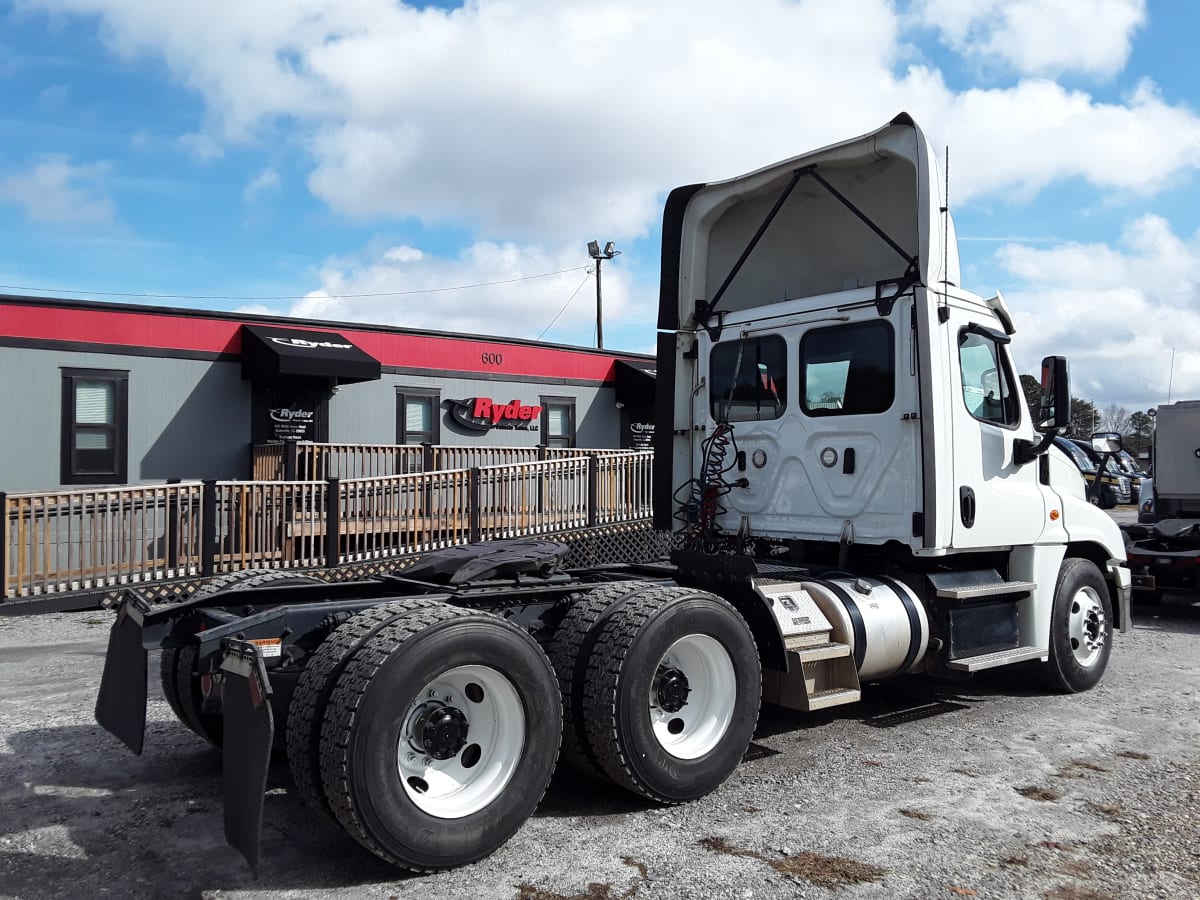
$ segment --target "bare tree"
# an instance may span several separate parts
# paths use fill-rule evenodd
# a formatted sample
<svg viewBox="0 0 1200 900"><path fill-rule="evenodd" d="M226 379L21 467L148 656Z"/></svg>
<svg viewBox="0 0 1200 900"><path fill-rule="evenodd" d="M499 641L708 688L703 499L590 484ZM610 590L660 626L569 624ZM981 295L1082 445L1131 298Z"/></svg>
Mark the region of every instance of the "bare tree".
<svg viewBox="0 0 1200 900"><path fill-rule="evenodd" d="M1101 411L1099 420L1100 430L1125 434L1131 433L1133 429L1130 424L1130 416L1127 409L1114 404L1110 404Z"/></svg>

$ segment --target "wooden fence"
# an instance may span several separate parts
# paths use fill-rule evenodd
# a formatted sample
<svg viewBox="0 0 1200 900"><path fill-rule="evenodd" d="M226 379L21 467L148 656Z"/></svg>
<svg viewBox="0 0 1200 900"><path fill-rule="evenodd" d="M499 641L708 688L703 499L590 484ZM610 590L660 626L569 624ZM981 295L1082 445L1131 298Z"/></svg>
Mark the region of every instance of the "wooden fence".
<svg viewBox="0 0 1200 900"><path fill-rule="evenodd" d="M118 584L167 579L201 573L202 483L190 482L169 485L60 491L36 494L0 494L4 514L0 524L0 572L3 576L3 599L44 593L98 589Z"/></svg>
<svg viewBox="0 0 1200 900"><path fill-rule="evenodd" d="M0 571L4 600L192 576L207 576L249 568L313 568L413 554L483 539L543 535L595 525L645 520L650 514L650 452L549 453L550 458L351 478L191 482L151 486L0 495Z"/></svg>
<svg viewBox="0 0 1200 900"><path fill-rule="evenodd" d="M605 450L574 448L419 445L386 445L351 443L290 442L254 445L251 449L251 477L256 480L312 480L369 478L411 473L506 465L601 454L625 454L632 451Z"/></svg>

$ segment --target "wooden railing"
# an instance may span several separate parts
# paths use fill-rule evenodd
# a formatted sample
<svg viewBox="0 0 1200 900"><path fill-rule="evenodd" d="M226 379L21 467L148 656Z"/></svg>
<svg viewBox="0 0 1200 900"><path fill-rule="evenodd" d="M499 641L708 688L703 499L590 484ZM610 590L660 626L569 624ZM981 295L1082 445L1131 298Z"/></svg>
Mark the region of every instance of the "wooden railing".
<svg viewBox="0 0 1200 900"><path fill-rule="evenodd" d="M589 461L585 456L521 464L493 466L478 469L476 496L473 507L478 510L478 532L481 539L506 538L531 535L540 535L587 526L589 522L588 509Z"/></svg>
<svg viewBox="0 0 1200 900"><path fill-rule="evenodd" d="M200 574L202 525L202 484L191 482L168 485L60 491L36 494L0 494L4 513L0 526L0 572L4 598L103 588L123 584Z"/></svg>
<svg viewBox="0 0 1200 900"><path fill-rule="evenodd" d="M369 478L417 472L527 463L547 459L571 458L600 453L624 453L633 452L574 448L422 445L380 445L374 444L293 442L254 445L251 449L251 473L254 480L312 480Z"/></svg>
<svg viewBox="0 0 1200 900"><path fill-rule="evenodd" d="M484 539L542 535L594 525L644 520L650 516L650 452L589 452L585 455L561 453L558 458L360 478L202 482L33 494L0 494L0 572L4 598L15 598L257 568L317 568L364 560L402 556Z"/></svg>

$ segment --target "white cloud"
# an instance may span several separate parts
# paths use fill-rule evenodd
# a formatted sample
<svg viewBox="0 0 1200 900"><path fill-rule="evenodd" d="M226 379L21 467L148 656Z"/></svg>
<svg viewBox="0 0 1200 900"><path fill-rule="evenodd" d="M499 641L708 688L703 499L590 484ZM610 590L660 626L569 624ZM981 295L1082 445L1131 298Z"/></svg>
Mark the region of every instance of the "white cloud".
<svg viewBox="0 0 1200 900"><path fill-rule="evenodd" d="M275 191L280 187L281 181L277 172L271 168L265 168L249 181L243 190L243 203L251 203L265 193Z"/></svg>
<svg viewBox="0 0 1200 900"><path fill-rule="evenodd" d="M595 283L581 264L582 247L570 246L554 248L479 241L452 258L437 257L407 245L371 249L358 256L329 259L319 274L321 288L290 307L287 313L296 317L367 322L452 332L538 338L561 309L562 314L542 339L559 343L591 344L595 317ZM607 266L602 277L605 324L610 330L618 321L626 325L633 316L648 314L633 308L628 277L619 267Z"/></svg>
<svg viewBox="0 0 1200 900"><path fill-rule="evenodd" d="M630 243L654 230L666 189L691 182L722 178L879 126L901 110L911 111L937 145L952 147L951 202L1025 204L1051 183L1077 179L1124 203L1184 182L1200 167L1200 117L1187 105L1167 103L1149 80L1114 101L1051 80L1061 72L1103 78L1122 72L1147 12L1143 0L923 0L904 16L892 0L745 0L735 15L719 0L610 0L602 10L549 0L472 0L456 10L418 9L388 0L23 0L22 8L97 17L105 42L119 55L163 60L175 79L202 98L207 112L181 140L203 158L216 158L232 143L282 140L311 154L308 188L336 214L355 221L415 221L467 235L459 253L416 241L368 245L357 255L329 260L317 279L321 289L290 311L302 315L534 337L584 279L582 271L487 288L376 298L332 298L334 294L399 292L490 282L578 266L586 239ZM1025 287L1011 298L1026 323L1021 335L1031 369L1040 353L1070 352L1077 378L1112 379L1118 352L1136 346L1144 368L1127 365L1112 390L1151 397L1174 321L1196 325L1191 308L1172 303L1180 284L1195 284L1196 242L1143 218L1117 247L1005 247L998 258ZM1015 74L1016 81L958 91L909 42L929 37L931 26L963 57ZM653 285L632 286L632 255L604 271L606 324L639 323L641 342L652 328ZM588 282L546 339L590 343L595 300ZM269 169L246 183L248 198L272 187ZM1175 383L1200 363L1180 347ZM1175 293L1155 271L1175 277Z"/></svg>
<svg viewBox="0 0 1200 900"><path fill-rule="evenodd" d="M1023 75L1055 75L1072 72L1103 78L1113 76L1124 67L1130 54L1133 36L1146 20L1146 0L919 0L912 11L917 21L940 32L943 42L965 57L986 63L997 62Z"/></svg>
<svg viewBox="0 0 1200 900"><path fill-rule="evenodd" d="M1029 80L1007 89L972 89L959 94L935 95L930 108L935 144L949 143L954 174L951 184L952 202L961 203L981 198L1026 203L1051 182L1080 177L1097 188L1148 195L1195 171L1200 163L1200 118L1189 108L1166 104L1149 82L1142 82L1124 104L1100 103L1083 91L1072 91L1048 80Z"/></svg>
<svg viewBox="0 0 1200 900"><path fill-rule="evenodd" d="M1040 356L1057 353L1070 356L1074 394L1104 403L1115 402L1130 409L1146 409L1166 400L1169 386L1174 399L1200 398L1200 349L1190 337L1200 333L1200 232L1186 239L1175 234L1165 219L1147 214L1127 224L1118 246L1103 244L1068 244L1048 249L1013 244L999 249L995 261L1022 285L1007 295L1016 316L1021 370L1034 373Z"/></svg>
<svg viewBox="0 0 1200 900"><path fill-rule="evenodd" d="M88 225L107 224L113 220L113 206L104 184L109 171L108 165L103 163L76 165L64 154L49 154L38 159L26 171L10 174L0 178L0 203L8 203L21 207L30 222L54 225Z"/></svg>
<svg viewBox="0 0 1200 900"><path fill-rule="evenodd" d="M178 0L26 0L25 6L100 16L106 41L117 53L161 57L179 81L205 98L208 121L187 143L208 159L229 143L276 131L305 141L313 159L308 186L330 209L354 221L407 220L466 228L482 239L549 245L567 234L628 241L648 234L660 216L662 194L674 185L725 177L877 126L902 109L913 111L937 141L950 140L956 162L955 201L988 195L1028 198L1054 179L1082 177L1102 188L1154 191L1200 162L1200 119L1190 109L1165 103L1149 82L1122 103L1104 103L1044 79L956 94L934 68L901 66L914 56L902 19L891 0L746 0L735 17L719 0L612 0L599 12L549 0L477 0L452 11L408 7L389 0ZM983 37L999 46L1031 48L1032 20L1061 44L1092 55L1073 65L1096 71L1124 58L1126 48L1145 10L1136 0L1012 0L948 5L932 0L920 7L971 54L983 22L998 21ZM1067 14L1078 5L1092 11L1082 26Z"/></svg>

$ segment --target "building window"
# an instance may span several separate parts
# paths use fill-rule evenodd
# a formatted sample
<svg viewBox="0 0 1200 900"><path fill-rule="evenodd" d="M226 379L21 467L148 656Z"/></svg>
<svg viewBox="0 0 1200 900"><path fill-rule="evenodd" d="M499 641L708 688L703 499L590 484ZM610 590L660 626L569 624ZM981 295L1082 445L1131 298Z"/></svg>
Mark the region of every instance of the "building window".
<svg viewBox="0 0 1200 900"><path fill-rule="evenodd" d="M552 397L542 396L540 400L542 411L541 426L544 446L555 448L570 448L576 446L576 419L574 398Z"/></svg>
<svg viewBox="0 0 1200 900"><path fill-rule="evenodd" d="M413 388L397 388L397 444L440 443L440 392L436 390Z"/></svg>
<svg viewBox="0 0 1200 900"><path fill-rule="evenodd" d="M811 416L828 416L878 414L890 409L895 395L894 333L889 323L873 321L811 330L802 337L800 348L801 391L804 412Z"/></svg>
<svg viewBox="0 0 1200 900"><path fill-rule="evenodd" d="M958 337L963 399L968 410L975 419L1006 427L1015 427L1019 420L1019 409L1003 353L996 340L989 335L965 328Z"/></svg>
<svg viewBox="0 0 1200 900"><path fill-rule="evenodd" d="M62 369L61 480L62 484L127 484L127 417L128 371L77 369Z"/></svg>
<svg viewBox="0 0 1200 900"><path fill-rule="evenodd" d="M778 335L720 343L714 346L710 358L710 398L712 414L718 422L768 420L780 417L785 409L787 397L786 344Z"/></svg>

